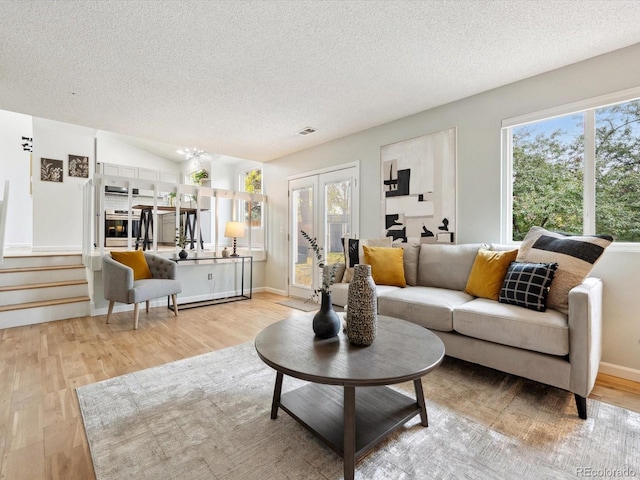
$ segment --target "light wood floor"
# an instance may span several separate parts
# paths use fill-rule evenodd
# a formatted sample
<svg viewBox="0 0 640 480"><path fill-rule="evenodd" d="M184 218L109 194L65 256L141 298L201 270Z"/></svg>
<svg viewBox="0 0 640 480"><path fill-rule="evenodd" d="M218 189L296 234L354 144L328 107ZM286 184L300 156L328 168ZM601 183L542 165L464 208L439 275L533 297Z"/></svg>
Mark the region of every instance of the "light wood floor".
<svg viewBox="0 0 640 480"><path fill-rule="evenodd" d="M105 325L105 316L79 318L23 327L0 330L0 478L20 480L57 479L83 480L95 478L75 391L77 387L127 373L250 341L267 325L291 315L304 315L306 313L276 304L283 297L261 292L251 300L216 306L183 310L176 319L167 308L153 308L148 315L141 310L139 331L132 330L132 312L114 314L111 324ZM640 384L602 375L599 379L591 397L640 412Z"/></svg>

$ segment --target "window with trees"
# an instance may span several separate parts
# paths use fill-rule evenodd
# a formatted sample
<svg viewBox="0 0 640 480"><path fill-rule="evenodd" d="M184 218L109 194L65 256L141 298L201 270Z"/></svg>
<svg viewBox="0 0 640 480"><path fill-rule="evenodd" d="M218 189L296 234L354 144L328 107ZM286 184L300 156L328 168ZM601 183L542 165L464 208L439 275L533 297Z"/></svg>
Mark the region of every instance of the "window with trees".
<svg viewBox="0 0 640 480"><path fill-rule="evenodd" d="M241 181L240 190L250 193L262 193L262 169L253 169L244 172L241 176ZM251 208L249 202L242 202L244 203L243 207L244 217L246 221L250 220L250 225L253 227L262 227L262 203L251 203Z"/></svg>
<svg viewBox="0 0 640 480"><path fill-rule="evenodd" d="M510 205L507 206L512 224L506 227L507 237L515 241L522 240L531 226L537 225L552 230L576 234L610 234L619 242L640 242L640 98L616 103L603 104L565 115L560 115L512 125L503 129L506 151Z"/></svg>

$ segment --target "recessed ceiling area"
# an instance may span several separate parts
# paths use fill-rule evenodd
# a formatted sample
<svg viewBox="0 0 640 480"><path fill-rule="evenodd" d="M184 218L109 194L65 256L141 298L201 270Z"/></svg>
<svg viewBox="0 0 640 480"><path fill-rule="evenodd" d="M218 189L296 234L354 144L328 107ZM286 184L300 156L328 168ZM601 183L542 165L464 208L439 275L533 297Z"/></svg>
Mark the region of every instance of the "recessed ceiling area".
<svg viewBox="0 0 640 480"><path fill-rule="evenodd" d="M633 0L480 0L296 1L108 1L0 2L0 108L180 147L195 147L214 154L266 161L500 86L640 42L640 2ZM318 130L312 135L296 134L306 124Z"/></svg>

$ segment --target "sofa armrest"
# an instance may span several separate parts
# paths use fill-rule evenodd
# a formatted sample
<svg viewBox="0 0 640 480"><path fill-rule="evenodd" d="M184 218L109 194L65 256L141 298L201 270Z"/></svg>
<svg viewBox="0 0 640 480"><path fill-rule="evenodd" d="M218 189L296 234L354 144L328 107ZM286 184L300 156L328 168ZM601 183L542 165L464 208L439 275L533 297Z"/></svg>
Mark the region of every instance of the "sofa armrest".
<svg viewBox="0 0 640 480"><path fill-rule="evenodd" d="M105 255L103 258L102 272L104 293L105 300L116 301L122 303L129 303L128 296L129 289L133 288L134 278L133 269L121 263L116 261L110 255Z"/></svg>
<svg viewBox="0 0 640 480"><path fill-rule="evenodd" d="M601 280L590 276L581 284L573 288L569 293L569 314L568 318L570 350L569 359L571 364L570 383L570 390L583 397L587 397L594 386L600 363L602 346L602 307L603 285Z"/></svg>
<svg viewBox="0 0 640 480"><path fill-rule="evenodd" d="M177 264L176 262L156 254L144 252L145 257L153 278L164 279L171 279L175 280L177 276Z"/></svg>
<svg viewBox="0 0 640 480"><path fill-rule="evenodd" d="M334 279L333 283L341 283L345 272L345 263L337 263L335 264L328 264L324 266L323 273L323 278L327 279L335 265L335 272Z"/></svg>

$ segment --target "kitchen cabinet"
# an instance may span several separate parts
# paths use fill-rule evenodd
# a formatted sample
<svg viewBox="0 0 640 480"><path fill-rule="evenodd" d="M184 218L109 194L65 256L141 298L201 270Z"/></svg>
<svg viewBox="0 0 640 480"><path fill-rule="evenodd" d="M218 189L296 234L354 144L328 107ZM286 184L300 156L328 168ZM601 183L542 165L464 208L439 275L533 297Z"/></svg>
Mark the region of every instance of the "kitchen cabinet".
<svg viewBox="0 0 640 480"><path fill-rule="evenodd" d="M156 181L159 180L159 171L157 170L150 169L139 167L138 170L138 178L140 179Z"/></svg>
<svg viewBox="0 0 640 480"><path fill-rule="evenodd" d="M178 173L161 171L160 174L160 179L162 182L175 183L181 183L180 180L180 176Z"/></svg>
<svg viewBox="0 0 640 480"><path fill-rule="evenodd" d="M176 230L175 221L176 213L168 213L161 216L162 220L159 224L159 232L162 231L159 234L159 238L162 238L162 243L169 244L175 244Z"/></svg>
<svg viewBox="0 0 640 480"><path fill-rule="evenodd" d="M125 177L134 178L138 178L138 168L124 165L111 164L107 163L100 163L101 167L100 169L101 173L107 175Z"/></svg>

